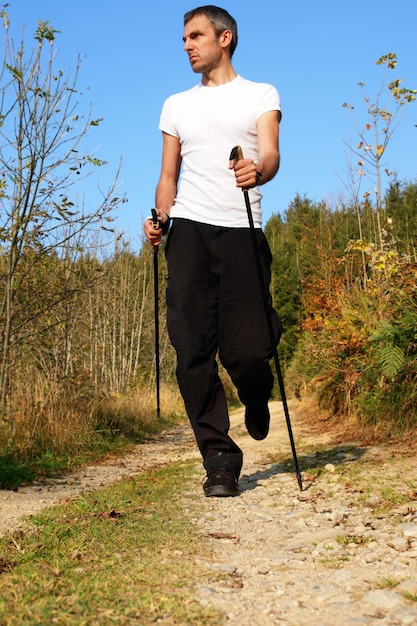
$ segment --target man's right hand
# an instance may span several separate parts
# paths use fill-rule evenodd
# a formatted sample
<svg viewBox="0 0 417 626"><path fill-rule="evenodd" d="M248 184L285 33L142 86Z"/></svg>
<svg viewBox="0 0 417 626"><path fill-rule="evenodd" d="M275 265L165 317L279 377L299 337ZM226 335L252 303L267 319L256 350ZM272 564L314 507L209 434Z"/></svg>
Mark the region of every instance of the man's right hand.
<svg viewBox="0 0 417 626"><path fill-rule="evenodd" d="M150 217L145 220L144 225L144 233L149 243L154 247L160 246L162 239L162 227L155 228L154 220Z"/></svg>
<svg viewBox="0 0 417 626"><path fill-rule="evenodd" d="M162 236L168 232L169 226L169 217L165 212L160 213L157 209L152 209L152 217L147 218L144 223L144 233L149 243L154 247L160 246L162 240Z"/></svg>

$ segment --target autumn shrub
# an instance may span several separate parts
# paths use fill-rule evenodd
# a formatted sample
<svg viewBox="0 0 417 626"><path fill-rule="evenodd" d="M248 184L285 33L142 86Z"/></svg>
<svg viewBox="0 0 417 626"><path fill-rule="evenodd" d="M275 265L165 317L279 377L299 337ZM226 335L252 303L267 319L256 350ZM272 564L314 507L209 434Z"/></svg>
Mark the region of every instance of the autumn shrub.
<svg viewBox="0 0 417 626"><path fill-rule="evenodd" d="M335 415L353 415L364 425L386 424L392 430L403 430L413 426L417 421L417 303L416 292L417 264L405 255L400 255L391 244L381 251L371 244L365 248L369 276L366 284L357 283L332 295L334 307L323 307L305 320L303 339L298 347L289 372L295 392L311 393L317 398L319 405ZM350 248L346 256L355 252Z"/></svg>

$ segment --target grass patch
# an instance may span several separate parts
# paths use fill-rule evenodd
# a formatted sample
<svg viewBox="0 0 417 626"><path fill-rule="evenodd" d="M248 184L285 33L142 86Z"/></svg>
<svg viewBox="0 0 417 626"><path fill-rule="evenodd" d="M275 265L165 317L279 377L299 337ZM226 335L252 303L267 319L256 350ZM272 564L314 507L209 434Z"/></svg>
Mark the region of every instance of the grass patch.
<svg viewBox="0 0 417 626"><path fill-rule="evenodd" d="M404 598L413 602L417 602L417 594L412 593L408 592L402 592L402 594L401 594Z"/></svg>
<svg viewBox="0 0 417 626"><path fill-rule="evenodd" d="M128 452L134 445L146 440L150 437L173 425L172 420L161 420L158 424L148 429L144 428L139 434L127 436L122 433L108 431L104 433L97 433L75 449L65 452L46 451L26 457L17 451L10 452L6 449L0 453L0 488L13 490L21 486L29 484L35 480L41 480L45 478L62 475L84 465L97 463L108 454L122 454Z"/></svg>
<svg viewBox="0 0 417 626"><path fill-rule="evenodd" d="M319 562L325 567L329 569L341 569L343 566L345 562L349 561L349 558L346 556L334 556L330 557L324 557L319 559Z"/></svg>
<svg viewBox="0 0 417 626"><path fill-rule="evenodd" d="M345 546L349 546L350 544L361 545L365 544L371 541L371 539L369 536L353 535L348 535L344 536L340 536L336 537L336 542L340 545Z"/></svg>
<svg viewBox="0 0 417 626"><path fill-rule="evenodd" d="M15 489L20 485L30 482L34 479L35 475L34 471L24 463L17 461L12 454L5 450L0 456L0 489Z"/></svg>
<svg viewBox="0 0 417 626"><path fill-rule="evenodd" d="M382 497L389 506L397 506L405 503L409 501L409 493L403 493L399 491L394 487L387 485L382 488L380 492Z"/></svg>
<svg viewBox="0 0 417 626"><path fill-rule="evenodd" d="M389 589L393 589L399 584L399 580L389 577L387 578L383 578L378 581L378 586L381 588Z"/></svg>
<svg viewBox="0 0 417 626"><path fill-rule="evenodd" d="M171 624L219 624L219 615L200 606L193 598L193 587L201 581L207 582L207 573L195 566L195 554L205 551L200 538L193 534L190 518L194 513L183 510L180 493L184 483L194 472L194 463L179 464L145 473L89 495L80 494L70 503L49 509L31 519L33 529L0 539L0 558L1 585L0 612L2 626L45 624L77 625L136 624L147 625L162 619Z"/></svg>
<svg viewBox="0 0 417 626"><path fill-rule="evenodd" d="M0 431L0 489L15 489L34 480L63 474L83 465L96 463L105 455L126 452L136 444L144 441L179 423L185 416L178 391L165 387L161 396L163 401L161 415L156 419L153 394L148 391L136 391L129 395L111 395L100 400L94 408L78 407L77 412L66 414L65 406L59 414L59 419L53 414L34 421L20 422L16 434Z"/></svg>

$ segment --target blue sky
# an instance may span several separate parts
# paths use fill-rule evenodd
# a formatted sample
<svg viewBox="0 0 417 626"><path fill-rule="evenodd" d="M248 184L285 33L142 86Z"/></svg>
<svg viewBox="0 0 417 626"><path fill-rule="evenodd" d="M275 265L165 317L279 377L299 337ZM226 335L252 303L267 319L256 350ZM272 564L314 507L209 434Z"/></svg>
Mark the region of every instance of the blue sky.
<svg viewBox="0 0 417 626"><path fill-rule="evenodd" d="M398 57L398 68L394 75L402 78L404 86L417 89L417 2L413 0L352 0L348 2L321 0L294 0L285 3L278 0L226 0L220 4L236 18L239 28L239 43L233 59L235 70L246 78L274 84L280 92L283 111L281 130L282 166L275 180L263 188L264 224L273 213L283 213L297 193L318 202L323 199L334 204L343 192L346 179L346 142L356 143L356 135L344 102L356 105L355 115L360 125L366 122L359 82L366 83L368 95L374 97L381 84L383 72L374 62L383 54L394 51ZM9 12L15 37L20 38L20 27L24 24L26 45L30 47L38 19L47 20L58 30L56 64L61 69L75 68L78 53L85 58L77 86L85 92L83 104L92 103L94 118L103 117L104 121L89 137L86 147L96 150L96 156L107 161L108 165L78 193L85 193L87 204L94 201L94 186L107 187L122 157L121 189L129 201L116 214L116 228L125 232L134 246L141 242L142 222L154 203L154 192L160 169L161 138L158 123L163 100L170 94L193 86L200 79L191 70L182 46L183 14L198 5L182 0L156 0L148 3L141 0L9 0ZM398 178L416 181L417 175L417 107L415 103L408 108L387 152L387 165L398 172Z"/></svg>

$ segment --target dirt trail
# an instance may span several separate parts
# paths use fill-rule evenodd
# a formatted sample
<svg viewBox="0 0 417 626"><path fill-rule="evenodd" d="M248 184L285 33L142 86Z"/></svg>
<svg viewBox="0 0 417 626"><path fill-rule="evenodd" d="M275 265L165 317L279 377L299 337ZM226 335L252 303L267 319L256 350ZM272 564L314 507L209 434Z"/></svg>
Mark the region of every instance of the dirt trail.
<svg viewBox="0 0 417 626"><path fill-rule="evenodd" d="M269 624L332 626L417 624L417 467L415 456L401 446L364 446L310 426L295 405L290 408L304 488L301 494L291 464L291 449L281 404L274 402L271 407L271 433L264 442L256 442L249 437L243 425L243 410L234 411L231 418L233 436L244 451L244 464L240 481L241 495L235 498L205 498L202 494L203 471L199 469L184 493L184 508L195 511L195 500L199 498L198 516L192 521L209 546L207 557L197 556L195 566L207 572L205 585L190 590L202 603L222 610L225 625L234 626L263 626ZM109 458L99 466L85 468L69 476L53 479L12 492L0 490L0 534L23 525L22 518L83 491L91 491L142 471L178 460L199 458L189 426L185 424L136 447L130 454L121 458Z"/></svg>
<svg viewBox="0 0 417 626"><path fill-rule="evenodd" d="M185 423L170 431L166 431L147 442L136 445L131 453L121 456L108 455L103 462L98 465L84 467L68 475L45 479L14 491L0 489L0 536L21 526L23 517L37 513L46 507L54 505L80 492L89 492L113 483L127 476L165 464L186 459L200 459L189 425ZM232 431L244 450L245 462L259 452L265 457L278 451L290 449L286 427L281 414L281 403L271 403L272 424L269 436L264 442L256 442L248 436L242 422L243 410L234 411L231 416ZM328 441L328 435L310 435L307 440L318 443ZM300 433L295 432L294 436Z"/></svg>
<svg viewBox="0 0 417 626"><path fill-rule="evenodd" d="M210 542L211 552L209 559L199 564L214 574L198 591L199 601L224 612L224 624L231 626L262 626L269 624L332 626L417 624L417 467L415 458L405 446L366 446L311 428L296 410L291 412L304 488L300 494L295 476L289 469L291 454L282 407L275 402L271 407L272 424L270 436L263 442L255 442L248 437L242 424L243 412L239 411L232 415L232 429L235 438L245 451L245 461L240 482L242 493L239 498L220 500L214 498L203 500L195 526Z"/></svg>
<svg viewBox="0 0 417 626"><path fill-rule="evenodd" d="M189 430L188 424L184 424L171 431L164 432L145 443L139 444L128 454L121 456L107 455L103 462L98 465L84 467L68 475L51 478L20 488L16 491L0 490L0 535L18 528L25 524L22 518L36 513L49 506L62 502L80 492L90 492L114 483L127 476L133 476L137 473L179 460L193 458L198 458L192 436Z"/></svg>

